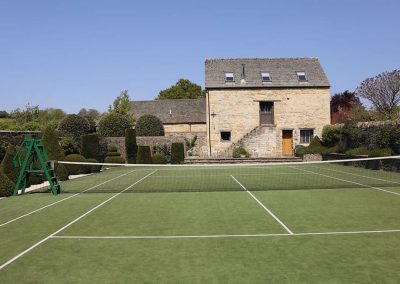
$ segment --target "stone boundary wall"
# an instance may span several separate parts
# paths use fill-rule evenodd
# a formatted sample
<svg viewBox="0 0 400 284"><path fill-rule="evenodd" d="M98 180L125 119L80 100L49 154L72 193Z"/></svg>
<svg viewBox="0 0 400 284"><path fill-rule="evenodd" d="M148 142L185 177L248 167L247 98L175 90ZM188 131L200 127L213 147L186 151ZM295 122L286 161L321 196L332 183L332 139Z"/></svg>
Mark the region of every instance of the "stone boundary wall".
<svg viewBox="0 0 400 284"><path fill-rule="evenodd" d="M10 131L0 130L0 140L11 144L16 146L21 144L23 140L23 136L26 135L30 135L34 137L40 137L42 136L42 132L38 131Z"/></svg>
<svg viewBox="0 0 400 284"><path fill-rule="evenodd" d="M365 129L366 128L377 127L387 125L399 125L400 127L400 120L388 120L384 121L377 121L359 122L357 123L357 127ZM341 127L345 125L342 123L339 124L332 124L333 127Z"/></svg>

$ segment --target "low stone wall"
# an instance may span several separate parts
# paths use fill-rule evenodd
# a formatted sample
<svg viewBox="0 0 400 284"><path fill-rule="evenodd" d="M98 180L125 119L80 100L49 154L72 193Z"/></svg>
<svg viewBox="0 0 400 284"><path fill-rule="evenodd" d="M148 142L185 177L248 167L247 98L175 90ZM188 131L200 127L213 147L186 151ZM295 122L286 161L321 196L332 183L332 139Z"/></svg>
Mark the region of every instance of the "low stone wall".
<svg viewBox="0 0 400 284"><path fill-rule="evenodd" d="M11 144L16 146L21 144L25 135L29 135L33 137L41 137L42 133L39 131L8 131L0 130L0 140Z"/></svg>
<svg viewBox="0 0 400 284"><path fill-rule="evenodd" d="M320 154L304 154L303 156L303 160L304 162L315 161L322 161L323 159L322 155Z"/></svg>

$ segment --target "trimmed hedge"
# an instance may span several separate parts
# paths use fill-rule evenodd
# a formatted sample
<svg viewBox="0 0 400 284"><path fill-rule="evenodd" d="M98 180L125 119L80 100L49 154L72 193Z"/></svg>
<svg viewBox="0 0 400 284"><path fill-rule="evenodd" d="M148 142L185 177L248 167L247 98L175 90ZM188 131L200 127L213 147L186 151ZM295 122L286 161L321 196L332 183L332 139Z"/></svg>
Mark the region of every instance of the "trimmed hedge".
<svg viewBox="0 0 400 284"><path fill-rule="evenodd" d="M77 154L79 153L79 146L77 142L73 139L71 137L65 136L67 137L63 137L60 141L60 145L64 152L64 155Z"/></svg>
<svg viewBox="0 0 400 284"><path fill-rule="evenodd" d="M101 156L100 139L98 135L94 133L90 133L92 134L87 134L82 136L81 139L81 154L86 158L96 159L97 161L101 160Z"/></svg>
<svg viewBox="0 0 400 284"><path fill-rule="evenodd" d="M118 151L117 147L115 145L111 145L108 147L108 151L105 160L106 163L112 163L121 164L125 163L125 159L122 157Z"/></svg>
<svg viewBox="0 0 400 284"><path fill-rule="evenodd" d="M81 174L90 173L90 166L86 165L76 164L65 164L65 166L67 170L69 175L77 175ZM77 154L70 154L65 157L65 160L71 162L86 162L86 158L84 156Z"/></svg>
<svg viewBox="0 0 400 284"><path fill-rule="evenodd" d="M135 128L136 128L136 132L137 136L164 136L165 134L164 128L163 124L159 118L153 115L148 114L142 116L137 120Z"/></svg>
<svg viewBox="0 0 400 284"><path fill-rule="evenodd" d="M152 163L155 164L167 164L167 160L165 156L159 153L155 153L151 158L152 159Z"/></svg>
<svg viewBox="0 0 400 284"><path fill-rule="evenodd" d="M90 125L86 118L83 117L75 114L71 114L73 115L67 115L64 119L60 121L58 128L59 131L62 136L67 136L75 138L78 138L83 135L88 133L90 130Z"/></svg>
<svg viewBox="0 0 400 284"><path fill-rule="evenodd" d="M87 166L90 167L90 172L93 173L97 173L101 171L102 166L100 165L91 165ZM90 158L85 160L87 161L85 162L94 163L98 163L98 161L96 159Z"/></svg>
<svg viewBox="0 0 400 284"><path fill-rule="evenodd" d="M128 163L131 164L135 163L136 162L137 150L136 134L136 130L134 129L126 129L125 132L125 142L126 158Z"/></svg>
<svg viewBox="0 0 400 284"><path fill-rule="evenodd" d="M0 197L5 197L10 196L13 194L13 190L15 185L13 181L11 181L1 170L0 172Z"/></svg>
<svg viewBox="0 0 400 284"><path fill-rule="evenodd" d="M183 162L184 160L185 155L184 154L184 147L183 143L172 143L171 146L171 164L179 164Z"/></svg>
<svg viewBox="0 0 400 284"><path fill-rule="evenodd" d="M150 164L152 163L152 159L151 155L150 146L138 146L137 159L137 163L140 164Z"/></svg>
<svg viewBox="0 0 400 284"><path fill-rule="evenodd" d="M327 126L324 126L322 134L322 144L326 146L331 147L338 144L340 140L340 128L329 125L325 125Z"/></svg>
<svg viewBox="0 0 400 284"><path fill-rule="evenodd" d="M124 115L117 113L109 113L104 116L103 116L99 122L98 129L98 131L101 136L108 137L123 137L125 134L125 129L131 128L132 126L128 118Z"/></svg>
<svg viewBox="0 0 400 284"><path fill-rule="evenodd" d="M250 155L248 151L242 147L237 147L233 149L233 155L232 153L233 158L241 158L242 154L243 155L247 158L251 156Z"/></svg>
<svg viewBox="0 0 400 284"><path fill-rule="evenodd" d="M0 165L0 171L4 173L12 182L16 183L18 179L19 173L19 169L15 169L12 161L14 156L16 152L16 148L12 145L9 145L7 148L6 153Z"/></svg>

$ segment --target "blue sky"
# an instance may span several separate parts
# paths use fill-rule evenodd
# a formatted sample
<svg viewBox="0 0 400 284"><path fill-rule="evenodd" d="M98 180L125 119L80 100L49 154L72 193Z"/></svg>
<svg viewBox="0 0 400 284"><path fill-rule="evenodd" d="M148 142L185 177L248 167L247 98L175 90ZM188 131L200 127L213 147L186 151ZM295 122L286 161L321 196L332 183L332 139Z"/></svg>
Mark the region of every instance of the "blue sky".
<svg viewBox="0 0 400 284"><path fill-rule="evenodd" d="M159 91L172 85L180 78L185 78L204 86L204 59L209 58L272 57L319 57L332 85L332 93L355 89L360 82L368 77L400 67L400 25L398 19L400 0L365 1L360 0L336 1L331 0L271 1L216 1L121 1L81 0L77 1L11 0L0 0L0 109L11 110L27 104L61 108L70 113L76 112L83 107L104 111L122 89L128 89L131 98L135 100L153 99Z"/></svg>

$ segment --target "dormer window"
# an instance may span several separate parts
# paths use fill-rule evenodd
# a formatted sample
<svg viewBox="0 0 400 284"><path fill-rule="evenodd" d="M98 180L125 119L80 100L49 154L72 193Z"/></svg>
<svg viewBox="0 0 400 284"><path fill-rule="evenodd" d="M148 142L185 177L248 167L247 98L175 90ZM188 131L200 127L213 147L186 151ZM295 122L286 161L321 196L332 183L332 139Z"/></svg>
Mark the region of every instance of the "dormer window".
<svg viewBox="0 0 400 284"><path fill-rule="evenodd" d="M262 83L263 82L270 82L271 80L271 78L269 72L261 72Z"/></svg>
<svg viewBox="0 0 400 284"><path fill-rule="evenodd" d="M225 73L225 81L228 82L234 82L234 74L230 72L226 72L228 73Z"/></svg>
<svg viewBox="0 0 400 284"><path fill-rule="evenodd" d="M297 72L298 81L302 82L303 81L307 81L306 75L305 72L301 71L299 72Z"/></svg>

